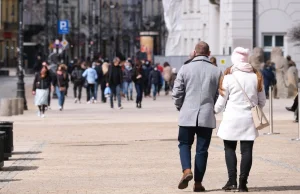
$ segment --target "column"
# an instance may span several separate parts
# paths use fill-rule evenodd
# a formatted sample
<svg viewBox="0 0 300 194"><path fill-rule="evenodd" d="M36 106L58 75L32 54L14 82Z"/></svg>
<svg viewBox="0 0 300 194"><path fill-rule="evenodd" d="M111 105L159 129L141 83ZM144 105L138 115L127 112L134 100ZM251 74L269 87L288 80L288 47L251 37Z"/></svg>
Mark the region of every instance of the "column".
<svg viewBox="0 0 300 194"><path fill-rule="evenodd" d="M219 48L219 44L220 20L220 13L219 6L209 3L209 24L208 22L209 33L208 42L210 46L211 54L212 55L216 55L221 54L218 52Z"/></svg>

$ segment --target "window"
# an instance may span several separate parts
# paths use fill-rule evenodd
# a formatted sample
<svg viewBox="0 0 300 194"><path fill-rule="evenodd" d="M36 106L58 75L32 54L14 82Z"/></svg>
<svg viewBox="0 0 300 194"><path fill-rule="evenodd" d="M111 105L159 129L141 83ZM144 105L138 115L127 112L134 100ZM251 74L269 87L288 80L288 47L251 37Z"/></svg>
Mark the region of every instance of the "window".
<svg viewBox="0 0 300 194"><path fill-rule="evenodd" d="M264 46L272 46L272 36L264 36Z"/></svg>
<svg viewBox="0 0 300 194"><path fill-rule="evenodd" d="M284 37L282 36L275 36L275 46L282 47L284 46Z"/></svg>
<svg viewBox="0 0 300 194"><path fill-rule="evenodd" d="M263 35L263 42L264 56L264 60L266 61L270 59L271 53L273 47L280 47L284 53L284 35L276 34L265 34L267 35Z"/></svg>

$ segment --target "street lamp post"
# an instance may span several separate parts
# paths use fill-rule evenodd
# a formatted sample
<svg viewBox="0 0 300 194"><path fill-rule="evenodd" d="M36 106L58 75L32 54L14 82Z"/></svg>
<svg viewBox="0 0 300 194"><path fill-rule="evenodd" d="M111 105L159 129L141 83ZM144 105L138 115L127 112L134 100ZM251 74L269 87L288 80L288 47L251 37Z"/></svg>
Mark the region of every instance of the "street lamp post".
<svg viewBox="0 0 300 194"><path fill-rule="evenodd" d="M111 8L112 10L111 6L113 6L111 1L109 4L109 33L111 33L112 33L112 26L111 28L112 23ZM110 49L109 54L110 52L109 57L109 59L112 63L113 59L113 51L112 47L113 47L112 41L112 37L111 34L109 36Z"/></svg>
<svg viewBox="0 0 300 194"><path fill-rule="evenodd" d="M49 32L48 27L49 19L48 12L49 6L49 2L50 1L46 0L45 5L45 41L44 45L45 43L44 48L45 55L46 59L48 55L48 48Z"/></svg>
<svg viewBox="0 0 300 194"><path fill-rule="evenodd" d="M18 45L19 49L18 56L18 73L17 92L17 97L19 98L23 98L24 100L24 110L28 110L25 92L24 74L23 71L24 71L23 66L24 65L23 62L23 0L19 0L19 30Z"/></svg>
<svg viewBox="0 0 300 194"><path fill-rule="evenodd" d="M77 49L78 55L78 59L82 58L81 57L80 54L81 56L80 52L81 54L80 49L80 21L81 23L80 18L80 13L81 15L80 8L80 0L77 1L78 16L78 32L77 43L78 49L77 47L78 51Z"/></svg>

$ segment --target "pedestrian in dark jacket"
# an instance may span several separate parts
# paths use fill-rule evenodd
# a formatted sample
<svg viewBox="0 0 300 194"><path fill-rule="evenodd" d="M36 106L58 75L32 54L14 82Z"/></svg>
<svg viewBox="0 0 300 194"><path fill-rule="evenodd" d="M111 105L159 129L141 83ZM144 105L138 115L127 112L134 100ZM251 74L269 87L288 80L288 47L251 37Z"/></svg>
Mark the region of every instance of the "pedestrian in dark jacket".
<svg viewBox="0 0 300 194"><path fill-rule="evenodd" d="M84 64L80 65L80 63L78 63L74 68L74 69L71 74L71 80L73 83L73 87L75 102L76 104L77 102L81 103L82 89L85 79L82 75L84 71L83 66L84 68ZM77 96L77 92L78 90L78 94Z"/></svg>
<svg viewBox="0 0 300 194"><path fill-rule="evenodd" d="M139 61L137 61L137 62L134 69L133 68L132 79L135 84L135 87L137 95L136 100L136 107L138 108L142 108L143 91L144 87L144 79L147 79L146 75L145 77L144 69L142 67L142 63Z"/></svg>
<svg viewBox="0 0 300 194"><path fill-rule="evenodd" d="M48 98L50 90L52 80L47 66L45 65L44 64L40 72L35 75L35 78L33 84L32 94L35 95L35 105L38 106L39 109L38 116L41 116L43 119L45 116L45 110L48 105Z"/></svg>
<svg viewBox="0 0 300 194"><path fill-rule="evenodd" d="M42 58L39 54L36 59L36 61L34 65L33 69L36 74L39 73L40 73L41 69L43 68L42 64L43 60L42 62Z"/></svg>
<svg viewBox="0 0 300 194"><path fill-rule="evenodd" d="M143 64L143 69L145 74L144 85L144 93L145 97L149 96L150 98L151 88L151 83L149 83L149 78L150 72L154 69L151 66L151 65L150 61L146 61L144 65Z"/></svg>
<svg viewBox="0 0 300 194"><path fill-rule="evenodd" d="M263 76L264 80L264 86L267 99L269 96L269 87L275 85L276 81L275 76L273 72L272 65L271 61L267 61L262 71Z"/></svg>
<svg viewBox="0 0 300 194"><path fill-rule="evenodd" d="M152 88L153 96L153 100L156 100L156 95L158 91L159 87L159 85L160 85L162 81L162 77L161 73L157 68L156 66L150 73L149 78L149 84L151 84Z"/></svg>
<svg viewBox="0 0 300 194"><path fill-rule="evenodd" d="M99 85L101 85L101 82L103 78L103 75L101 63L100 61L96 61L95 64L94 70L95 69L97 73L97 77L98 77L96 80L94 87L94 91L95 101L96 103L98 99L98 93Z"/></svg>
<svg viewBox="0 0 300 194"><path fill-rule="evenodd" d="M133 100L133 90L132 73L133 73L132 64L128 61L126 61L124 70L123 71L123 92L126 96L128 101L131 100ZM129 93L128 91L129 89Z"/></svg>
<svg viewBox="0 0 300 194"><path fill-rule="evenodd" d="M68 76L67 69L66 69L64 64L60 64L62 65L59 65L58 70L57 70L55 79L53 80L53 84L56 90L56 91L58 98L59 110L62 111L64 106L65 98L65 94L68 83Z"/></svg>
<svg viewBox="0 0 300 194"><path fill-rule="evenodd" d="M113 97L116 96L118 100L118 107L119 109L123 109L121 102L121 96L123 80L123 74L122 69L120 65L120 59L117 57L115 57L113 61L113 64L109 66L108 75L107 85L109 86L111 90L110 101L111 108L114 108L114 101Z"/></svg>

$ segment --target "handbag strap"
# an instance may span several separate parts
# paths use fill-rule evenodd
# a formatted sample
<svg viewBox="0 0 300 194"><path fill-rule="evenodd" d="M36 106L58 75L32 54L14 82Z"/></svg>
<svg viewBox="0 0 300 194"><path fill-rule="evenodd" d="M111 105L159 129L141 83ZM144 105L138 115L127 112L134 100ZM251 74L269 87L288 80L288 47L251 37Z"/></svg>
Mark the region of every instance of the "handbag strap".
<svg viewBox="0 0 300 194"><path fill-rule="evenodd" d="M232 73L232 77L233 76L235 80L238 84L244 95L252 108L256 106L253 104L248 96L244 90L240 83L234 75Z"/></svg>

